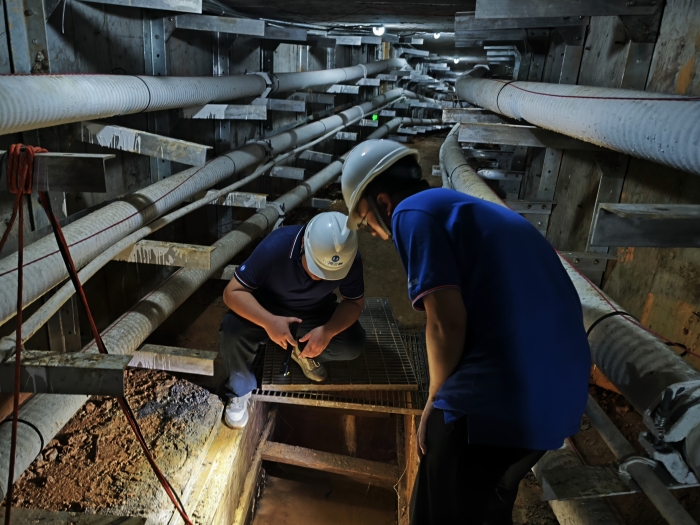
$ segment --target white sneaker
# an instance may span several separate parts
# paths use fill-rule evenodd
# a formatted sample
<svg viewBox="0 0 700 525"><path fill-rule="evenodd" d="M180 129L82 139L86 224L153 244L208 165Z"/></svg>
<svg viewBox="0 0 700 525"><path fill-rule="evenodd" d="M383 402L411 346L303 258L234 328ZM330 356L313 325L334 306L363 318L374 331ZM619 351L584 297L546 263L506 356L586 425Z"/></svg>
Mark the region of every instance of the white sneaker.
<svg viewBox="0 0 700 525"><path fill-rule="evenodd" d="M249 416L248 413L248 406L251 396L251 392L241 397L230 397L227 402L224 413L224 421L227 426L234 429L243 428L247 424Z"/></svg>

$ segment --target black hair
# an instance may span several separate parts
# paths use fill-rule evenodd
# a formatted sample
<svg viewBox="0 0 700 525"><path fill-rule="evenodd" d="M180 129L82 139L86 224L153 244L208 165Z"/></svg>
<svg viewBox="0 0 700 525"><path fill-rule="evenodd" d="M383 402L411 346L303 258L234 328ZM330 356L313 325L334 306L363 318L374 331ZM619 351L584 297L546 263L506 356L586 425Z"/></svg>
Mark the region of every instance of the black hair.
<svg viewBox="0 0 700 525"><path fill-rule="evenodd" d="M401 201L407 197L424 190L428 189L430 186L428 182L422 179L422 169L413 155L409 155L400 159L374 179L366 188L363 196L369 196L374 198L381 193L387 193L394 200Z"/></svg>

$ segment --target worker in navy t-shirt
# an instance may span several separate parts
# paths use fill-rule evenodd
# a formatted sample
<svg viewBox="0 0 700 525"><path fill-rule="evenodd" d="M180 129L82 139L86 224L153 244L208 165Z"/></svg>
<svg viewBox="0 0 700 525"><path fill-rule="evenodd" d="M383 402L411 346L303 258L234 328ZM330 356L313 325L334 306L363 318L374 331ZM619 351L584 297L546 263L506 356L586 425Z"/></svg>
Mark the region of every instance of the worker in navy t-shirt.
<svg viewBox="0 0 700 525"><path fill-rule="evenodd" d="M357 359L364 347L365 333L358 320L364 305L363 265L357 247L357 233L346 228L347 216L337 212L326 212L316 216L306 225L282 227L272 232L260 242L248 259L237 268L223 295L224 302L230 309L223 319L220 332L220 348L227 375L228 399L223 419L229 427L238 428L245 426L248 418L248 403L252 391L257 385L251 367L260 344L270 340L285 349L291 345L291 357L300 367L305 376L315 382L322 382L328 376L322 362ZM292 336L290 326L298 323L298 341ZM334 291L337 287L342 298L338 303Z"/></svg>
<svg viewBox="0 0 700 525"><path fill-rule="evenodd" d="M412 525L510 523L518 482L546 450L561 448L565 439L578 431L585 405L591 362L579 298L554 249L528 221L507 208L448 189L427 189L427 182L422 180L417 151L388 140L368 140L355 148L343 164L342 189L349 211L349 228L367 227L377 236L395 243L408 277L408 295L415 309L426 311L426 340L430 382L429 397L421 419L418 440L421 458L410 514Z"/></svg>

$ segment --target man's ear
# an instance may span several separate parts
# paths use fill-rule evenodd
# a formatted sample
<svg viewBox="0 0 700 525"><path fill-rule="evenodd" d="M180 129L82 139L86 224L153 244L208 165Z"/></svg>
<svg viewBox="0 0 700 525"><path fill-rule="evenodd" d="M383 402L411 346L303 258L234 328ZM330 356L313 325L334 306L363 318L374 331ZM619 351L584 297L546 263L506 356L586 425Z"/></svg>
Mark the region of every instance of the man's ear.
<svg viewBox="0 0 700 525"><path fill-rule="evenodd" d="M380 192L376 197L376 201L381 208L381 209L385 211L388 216L391 216L395 207L392 200L390 195L385 192Z"/></svg>

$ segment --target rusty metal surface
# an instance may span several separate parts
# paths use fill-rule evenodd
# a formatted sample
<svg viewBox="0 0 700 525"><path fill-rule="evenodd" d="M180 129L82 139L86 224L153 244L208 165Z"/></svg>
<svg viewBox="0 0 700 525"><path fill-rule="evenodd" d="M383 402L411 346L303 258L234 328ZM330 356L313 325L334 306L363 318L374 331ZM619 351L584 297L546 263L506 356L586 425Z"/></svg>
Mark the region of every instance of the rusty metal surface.
<svg viewBox="0 0 700 525"><path fill-rule="evenodd" d="M367 337L363 353L355 360L324 363L328 371L328 380L320 384L312 382L303 375L300 368L293 363L290 367L290 373L287 377L281 376L279 372L286 354L281 348L272 343L268 343L263 356L255 361L260 374L260 384L265 391L313 391L392 390L406 391L416 390L418 386L415 373L394 318L387 298L366 298L364 309L360 317L360 323L366 329Z"/></svg>

